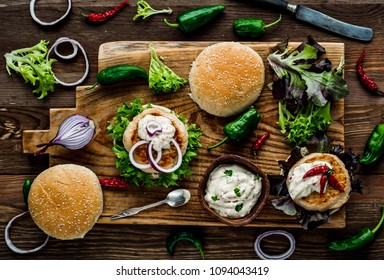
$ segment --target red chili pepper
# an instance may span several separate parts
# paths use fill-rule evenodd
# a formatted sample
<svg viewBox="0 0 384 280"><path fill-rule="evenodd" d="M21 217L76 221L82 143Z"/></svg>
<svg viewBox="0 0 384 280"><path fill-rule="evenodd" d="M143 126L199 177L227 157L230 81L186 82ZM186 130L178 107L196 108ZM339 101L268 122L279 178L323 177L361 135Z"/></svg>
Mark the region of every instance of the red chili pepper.
<svg viewBox="0 0 384 280"><path fill-rule="evenodd" d="M356 64L357 76L361 83L370 93L377 94L384 94L381 90L380 92L378 86L371 78L368 77L363 68L362 63L366 53L366 51L364 50L358 60Z"/></svg>
<svg viewBox="0 0 384 280"><path fill-rule="evenodd" d="M332 187L342 192L344 192L344 189L333 174L328 174L328 181L331 187Z"/></svg>
<svg viewBox="0 0 384 280"><path fill-rule="evenodd" d="M109 189L126 189L130 187L130 184L125 181L121 178L116 177L113 177L109 178L100 178L99 181L102 187L105 187Z"/></svg>
<svg viewBox="0 0 384 280"><path fill-rule="evenodd" d="M87 15L83 14L82 15L90 22L95 23L99 23L107 20L114 16L114 15L124 7L130 4L129 3L128 1L124 1L114 8L108 11L101 13L92 13Z"/></svg>
<svg viewBox="0 0 384 280"><path fill-rule="evenodd" d="M329 167L325 165L320 165L322 166L316 166L312 168L305 173L302 178L304 179L308 177L313 176L329 173L330 172L330 168Z"/></svg>
<svg viewBox="0 0 384 280"><path fill-rule="evenodd" d="M267 132L262 135L253 143L252 148L252 149L254 153L258 150L260 149L264 142L264 141L271 135Z"/></svg>
<svg viewBox="0 0 384 280"><path fill-rule="evenodd" d="M324 193L325 186L328 178L327 175L328 174L323 174L320 179L320 197L322 197Z"/></svg>

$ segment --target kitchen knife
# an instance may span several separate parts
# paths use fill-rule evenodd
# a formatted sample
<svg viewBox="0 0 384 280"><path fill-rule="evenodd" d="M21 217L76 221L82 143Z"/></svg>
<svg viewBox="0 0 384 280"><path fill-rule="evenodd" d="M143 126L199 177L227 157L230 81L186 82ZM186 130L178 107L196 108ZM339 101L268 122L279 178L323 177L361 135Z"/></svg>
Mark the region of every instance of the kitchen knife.
<svg viewBox="0 0 384 280"><path fill-rule="evenodd" d="M283 0L251 0L257 3L280 8L288 11L295 15L296 18L303 21L314 25L319 27L344 36L358 40L368 42L372 40L373 36L373 30L370 28L358 26L346 23L336 19L328 16L322 13L302 5L291 4Z"/></svg>

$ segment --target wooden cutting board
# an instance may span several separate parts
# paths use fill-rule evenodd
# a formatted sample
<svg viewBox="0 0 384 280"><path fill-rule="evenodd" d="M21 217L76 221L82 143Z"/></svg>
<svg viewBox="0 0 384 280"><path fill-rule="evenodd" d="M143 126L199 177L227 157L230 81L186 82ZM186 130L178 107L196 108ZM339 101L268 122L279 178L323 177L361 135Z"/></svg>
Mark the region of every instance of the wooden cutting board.
<svg viewBox="0 0 384 280"><path fill-rule="evenodd" d="M274 43L244 42L258 52L263 59L266 67L266 81L264 89L255 105L262 117L258 126L253 135L241 146L228 143L208 152L207 146L223 138L223 126L234 118L215 117L199 109L189 96L189 87L186 86L177 93L154 95L144 81L127 81L104 87L98 86L90 91L84 85L76 88L76 108L50 109L50 130L26 130L23 134L23 153L35 153L37 144L47 142L55 136L59 126L66 117L75 113L84 114L96 122L96 134L94 140L82 150L70 151L60 146L55 146L48 149L50 166L66 163L74 163L89 167L100 177L118 176L119 172L115 167L115 156L111 149L112 143L110 136L106 134L106 128L113 118L118 107L138 97L143 99L143 103L150 103L164 106L189 119L189 123L196 123L204 133L201 139L202 147L199 151L199 156L192 161L191 166L193 174L180 182L180 187L189 189L192 195L190 203L176 209L163 205L140 213L129 218L112 221L109 216L126 208L141 206L163 199L170 190L166 188L140 188L134 187L125 191L104 190L104 211L98 223L115 224L149 224L223 226L225 225L211 217L201 206L197 195L198 185L206 169L214 159L221 155L230 153L240 155L253 161L268 175L279 175L280 170L276 161L286 159L291 152L277 124L278 116L277 102L266 85L272 80L272 75L268 68L266 59ZM98 70L114 65L123 63L137 65L149 70L150 54L148 47L149 41L120 41L107 43L100 46L99 53ZM162 42L153 42L158 55L164 59L164 63L180 76L187 78L192 63L198 54L206 47L216 42ZM258 217L248 226L267 227L301 227L296 219L275 210L269 201ZM344 146L344 100L332 104L333 122L328 130L328 134L338 144ZM327 51L327 56L336 67L344 54L344 43L321 43ZM344 208L337 213L322 228L345 228L345 212ZM258 136L269 131L270 136L256 156L251 153L251 144ZM299 43L290 43L294 47Z"/></svg>

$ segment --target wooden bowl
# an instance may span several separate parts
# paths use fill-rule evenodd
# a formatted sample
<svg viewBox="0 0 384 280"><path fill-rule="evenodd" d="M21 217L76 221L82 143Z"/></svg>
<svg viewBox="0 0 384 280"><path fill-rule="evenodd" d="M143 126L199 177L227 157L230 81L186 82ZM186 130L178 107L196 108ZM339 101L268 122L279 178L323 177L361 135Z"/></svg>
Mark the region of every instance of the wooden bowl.
<svg viewBox="0 0 384 280"><path fill-rule="evenodd" d="M214 217L220 221L230 226L237 227L243 226L251 222L256 218L263 208L267 201L270 191L270 184L267 175L252 162L240 156L229 154L228 155L224 155L214 160L210 166L209 166L200 183L198 193L199 199L203 207ZM257 202L252 209L249 214L243 217L239 218L232 218L224 217L218 214L215 210L211 208L204 198L207 182L211 173L218 165L227 164L237 164L244 167L254 173L262 177L262 190Z"/></svg>

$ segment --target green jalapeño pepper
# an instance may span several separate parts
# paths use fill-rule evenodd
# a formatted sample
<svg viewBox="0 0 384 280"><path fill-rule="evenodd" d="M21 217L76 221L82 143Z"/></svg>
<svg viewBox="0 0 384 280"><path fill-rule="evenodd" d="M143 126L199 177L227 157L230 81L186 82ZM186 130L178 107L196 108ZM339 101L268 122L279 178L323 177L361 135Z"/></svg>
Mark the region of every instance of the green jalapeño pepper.
<svg viewBox="0 0 384 280"><path fill-rule="evenodd" d="M376 163L384 154L384 124L381 123L376 126L372 131L367 141L365 146L365 150L363 156L360 160L360 164L365 165L370 165Z"/></svg>
<svg viewBox="0 0 384 280"><path fill-rule="evenodd" d="M23 193L23 195L24 201L27 207L28 207L28 197L31 186L33 181L29 179L26 179L24 182L22 191Z"/></svg>
<svg viewBox="0 0 384 280"><path fill-rule="evenodd" d="M134 65L122 64L114 65L106 68L100 71L97 75L97 82L91 86L87 88L88 90L93 88L99 84L103 86L104 85L108 85L122 81L133 79L135 78L148 79L148 75L145 69L141 67Z"/></svg>
<svg viewBox="0 0 384 280"><path fill-rule="evenodd" d="M264 25L264 21L260 19L252 18L241 18L233 22L233 25L234 31L238 36L248 38L256 39L263 35L266 31L269 28L281 21L281 14L280 17L275 21L267 25Z"/></svg>
<svg viewBox="0 0 384 280"><path fill-rule="evenodd" d="M177 243L180 241L186 241L190 242L199 252L203 260L205 257L205 255L202 243L200 239L194 235L192 233L183 231L184 232L179 232L169 237L166 244L168 253L172 256L174 255L174 251Z"/></svg>
<svg viewBox="0 0 384 280"><path fill-rule="evenodd" d="M224 132L226 136L218 143L208 147L208 151L219 146L225 142L229 139L236 143L238 143L250 136L256 128L260 119L260 115L254 107L251 107L250 109L238 117L235 121L231 122L224 126Z"/></svg>
<svg viewBox="0 0 384 280"><path fill-rule="evenodd" d="M375 234L377 231L381 226L384 220L384 206L382 206L382 215L380 220L374 229L370 230L369 228L363 228L357 235L344 239L333 241L328 244L328 248L332 250L339 251L350 251L359 249L369 245L374 242L375 238Z"/></svg>
<svg viewBox="0 0 384 280"><path fill-rule="evenodd" d="M215 5L211 6L205 6L192 9L186 11L177 16L177 23L169 23L165 18L164 21L168 26L174 27L178 27L182 32L187 33L191 32L207 24L224 11L225 7L221 5Z"/></svg>

